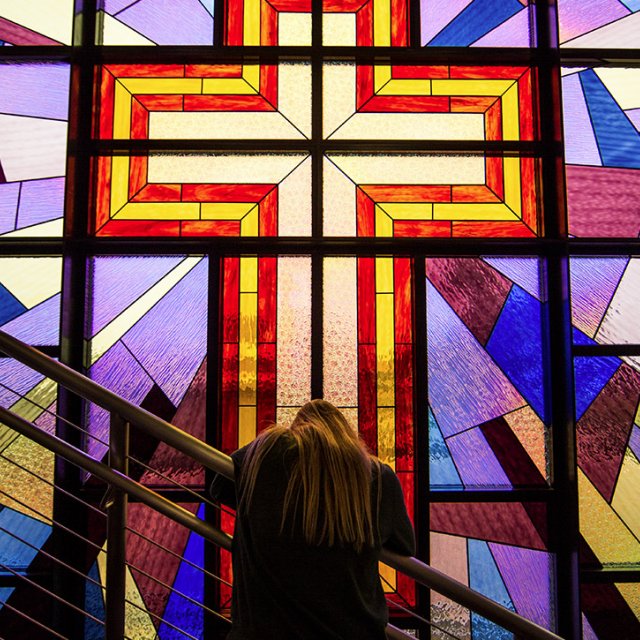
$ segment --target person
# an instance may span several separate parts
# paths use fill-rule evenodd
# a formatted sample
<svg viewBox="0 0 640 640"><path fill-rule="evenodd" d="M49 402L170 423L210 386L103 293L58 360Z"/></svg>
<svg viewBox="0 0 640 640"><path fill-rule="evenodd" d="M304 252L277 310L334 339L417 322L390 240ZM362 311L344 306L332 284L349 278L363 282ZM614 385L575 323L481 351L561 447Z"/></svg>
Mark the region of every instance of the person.
<svg viewBox="0 0 640 640"><path fill-rule="evenodd" d="M213 497L237 510L232 550L233 581L230 640L384 640L388 612L378 572L378 563L382 546L404 555L414 555L414 531L408 516L399 480L391 468L368 453L367 448L338 409L325 400L312 400L301 408L290 426L273 426L259 434L253 442L233 453L235 484L220 475L215 478L210 490Z"/></svg>

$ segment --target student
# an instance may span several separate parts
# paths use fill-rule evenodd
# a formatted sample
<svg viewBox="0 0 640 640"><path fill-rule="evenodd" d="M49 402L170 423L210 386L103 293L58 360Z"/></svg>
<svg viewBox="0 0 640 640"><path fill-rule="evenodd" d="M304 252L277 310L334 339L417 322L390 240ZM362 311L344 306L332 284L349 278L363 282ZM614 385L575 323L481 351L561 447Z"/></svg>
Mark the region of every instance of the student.
<svg viewBox="0 0 640 640"><path fill-rule="evenodd" d="M404 555L414 555L414 532L408 517L399 481L392 469L369 454L364 444L339 410L327 401L313 400L302 407L289 427L274 426L264 431L250 444L232 454L236 484L218 475L210 488L213 497L237 509L232 552L233 567L232 628L228 640L384 640L388 613L378 573L378 563L382 546Z"/></svg>

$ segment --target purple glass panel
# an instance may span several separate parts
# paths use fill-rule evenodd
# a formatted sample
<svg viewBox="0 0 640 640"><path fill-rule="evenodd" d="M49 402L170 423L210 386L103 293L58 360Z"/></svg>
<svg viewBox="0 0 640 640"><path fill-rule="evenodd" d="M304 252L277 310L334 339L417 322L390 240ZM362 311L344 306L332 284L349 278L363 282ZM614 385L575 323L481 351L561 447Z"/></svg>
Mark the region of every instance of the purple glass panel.
<svg viewBox="0 0 640 640"><path fill-rule="evenodd" d="M640 232L640 170L632 169L589 167L567 165L566 169L569 230L571 234L580 237L630 237L637 238Z"/></svg>
<svg viewBox="0 0 640 640"><path fill-rule="evenodd" d="M586 102L578 73L573 73L562 78L563 119L565 138L565 161L569 164L601 166L602 164Z"/></svg>
<svg viewBox="0 0 640 640"><path fill-rule="evenodd" d="M526 42L523 38L524 34L530 34L530 15L527 7L522 10L481 38L475 42L473 46L500 47L519 47L526 46Z"/></svg>
<svg viewBox="0 0 640 640"><path fill-rule="evenodd" d="M592 337L595 333L605 313L628 262L628 258L571 258L570 265L571 301L573 324L582 331Z"/></svg>
<svg viewBox="0 0 640 640"><path fill-rule="evenodd" d="M637 458L640 460L640 428L634 425L632 429L631 438L630 436L629 446Z"/></svg>
<svg viewBox="0 0 640 640"><path fill-rule="evenodd" d="M552 574L553 564L550 553L513 546L507 546L488 543L518 613L532 621L548 629L553 629L555 625L554 617L552 613L551 600L553 596L551 586L553 582Z"/></svg>
<svg viewBox="0 0 640 640"><path fill-rule="evenodd" d="M134 4L140 0L103 0L103 7L106 12L113 15L122 10Z"/></svg>
<svg viewBox="0 0 640 640"><path fill-rule="evenodd" d="M22 184L17 227L21 228L62 217L64 208L64 199L65 181L63 177L49 179L26 181Z"/></svg>
<svg viewBox="0 0 640 640"><path fill-rule="evenodd" d="M429 396L435 417L445 437L458 433L525 405L524 400L495 363L434 287L427 282L427 313Z"/></svg>
<svg viewBox="0 0 640 640"><path fill-rule="evenodd" d="M211 45L213 41L213 24L211 15L198 0L141 0L118 14L118 19L130 26L154 42L160 45Z"/></svg>
<svg viewBox="0 0 640 640"><path fill-rule="evenodd" d="M20 394L25 394L33 388L36 384L42 380L44 376L34 371L25 365L10 358L0 358L0 405L6 408L17 402L19 398L14 391Z"/></svg>
<svg viewBox="0 0 640 640"><path fill-rule="evenodd" d="M0 113L31 116L51 119L66 120L68 115L70 65L63 63L23 63L19 64L0 64L0 85L12 89L0 91Z"/></svg>
<svg viewBox="0 0 640 640"><path fill-rule="evenodd" d="M90 368L89 374L92 379L119 395L136 404L140 404L153 386L153 382L133 356L119 341ZM91 404L87 420L91 433L102 440L108 442L109 424L109 416L106 411ZM106 451L106 446L98 443L94 440L88 440L88 453L94 457L100 459Z"/></svg>
<svg viewBox="0 0 640 640"><path fill-rule="evenodd" d="M18 202L20 186L18 183L0 183L0 234L6 233L15 229L17 214Z"/></svg>
<svg viewBox="0 0 640 640"><path fill-rule="evenodd" d="M559 17L560 39L563 42L609 23L630 13L618 0L560 0L558 9Z"/></svg>
<svg viewBox="0 0 640 640"><path fill-rule="evenodd" d="M95 258L90 264L92 282L91 321L89 336L93 336L116 317L141 295L182 261L182 257L111 257Z"/></svg>
<svg viewBox="0 0 640 640"><path fill-rule="evenodd" d="M169 293L126 334L122 340L153 379L158 384L174 405L179 403L203 360L206 352L207 290L207 261L202 259Z"/></svg>
<svg viewBox="0 0 640 640"><path fill-rule="evenodd" d="M60 294L57 294L5 324L2 329L19 339L31 345L58 345L59 338Z"/></svg>
<svg viewBox="0 0 640 640"><path fill-rule="evenodd" d="M628 117L634 125L636 129L640 130L640 107L635 109L630 109L625 112Z"/></svg>
<svg viewBox="0 0 640 640"><path fill-rule="evenodd" d="M539 300L544 300L544 292L542 292L540 283L541 277L538 258L522 258L514 257L502 258L498 257L496 258L484 258L484 261L500 272L533 296Z"/></svg>
<svg viewBox="0 0 640 640"><path fill-rule="evenodd" d="M455 436L448 438L446 442L451 452L462 480L466 487L476 487L480 486L503 487L511 488L512 485L486 440L480 429L476 428L468 430Z"/></svg>

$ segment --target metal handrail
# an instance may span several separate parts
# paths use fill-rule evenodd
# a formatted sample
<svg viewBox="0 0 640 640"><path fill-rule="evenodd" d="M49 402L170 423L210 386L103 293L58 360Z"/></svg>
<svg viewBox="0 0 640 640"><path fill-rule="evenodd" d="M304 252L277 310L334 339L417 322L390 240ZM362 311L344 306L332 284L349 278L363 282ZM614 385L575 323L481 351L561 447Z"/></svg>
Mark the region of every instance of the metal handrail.
<svg viewBox="0 0 640 640"><path fill-rule="evenodd" d="M233 480L233 464L230 457L124 399L67 366L56 361L0 329L0 350L20 361L86 399L120 416L151 435L181 451L216 472ZM226 549L230 549L231 540L229 536L175 504L100 463L78 449L45 432L13 413L0 408L0 420L50 449L127 492L130 483L130 493L164 514ZM413 557L401 556L384 548L380 559L387 565L407 575L423 585L448 597L521 637L533 640L563 640L560 636L519 615ZM109 479L100 475L108 475Z"/></svg>

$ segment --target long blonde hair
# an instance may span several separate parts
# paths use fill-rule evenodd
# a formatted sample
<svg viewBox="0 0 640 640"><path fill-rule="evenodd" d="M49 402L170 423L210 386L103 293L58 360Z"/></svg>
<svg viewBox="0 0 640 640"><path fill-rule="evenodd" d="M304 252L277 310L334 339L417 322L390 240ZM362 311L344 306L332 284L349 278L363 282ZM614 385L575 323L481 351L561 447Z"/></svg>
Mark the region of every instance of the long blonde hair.
<svg viewBox="0 0 640 640"><path fill-rule="evenodd" d="M319 545L325 542L330 546L339 543L353 546L358 552L365 546L375 546L377 523L374 527L371 503L372 468L377 466L377 459L370 455L365 445L340 411L329 402L322 400L312 400L301 408L289 427L275 425L262 432L249 446L240 480L240 509L246 508L251 502L261 464L268 453L281 438L286 438L292 449L297 454L294 458L284 499L281 523L281 533L290 514L294 516L301 503L302 515L302 531L305 541L311 545ZM377 480L379 498L380 478Z"/></svg>

